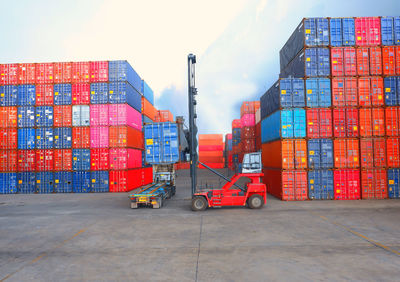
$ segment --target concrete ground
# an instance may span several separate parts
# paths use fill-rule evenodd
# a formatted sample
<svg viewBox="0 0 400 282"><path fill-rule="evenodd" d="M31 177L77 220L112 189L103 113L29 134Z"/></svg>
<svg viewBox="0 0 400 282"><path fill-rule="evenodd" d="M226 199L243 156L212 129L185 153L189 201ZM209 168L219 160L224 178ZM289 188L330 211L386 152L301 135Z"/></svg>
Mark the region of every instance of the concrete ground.
<svg viewBox="0 0 400 282"><path fill-rule="evenodd" d="M270 196L267 206L260 210L241 208L210 209L196 214L190 210L190 193L188 171L179 171L177 195L168 201L162 209L130 209L127 194L0 195L0 279L8 281L128 281L308 281L325 280L400 281L400 200L282 202ZM210 178L203 169L200 173L201 180Z"/></svg>

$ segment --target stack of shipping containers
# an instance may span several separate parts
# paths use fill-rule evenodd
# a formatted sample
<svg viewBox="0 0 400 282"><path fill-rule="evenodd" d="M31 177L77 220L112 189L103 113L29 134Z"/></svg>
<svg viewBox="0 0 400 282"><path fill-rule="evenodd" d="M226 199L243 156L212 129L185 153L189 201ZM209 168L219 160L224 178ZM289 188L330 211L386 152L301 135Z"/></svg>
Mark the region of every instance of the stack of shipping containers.
<svg viewBox="0 0 400 282"><path fill-rule="evenodd" d="M256 122L255 129L255 151L261 151L261 108L258 108L255 115L255 124Z"/></svg>
<svg viewBox="0 0 400 282"><path fill-rule="evenodd" d="M243 155L240 151L241 135L241 121L240 119L236 119L232 121L232 155L233 165L232 169L238 171L242 170L241 169L241 164L243 159Z"/></svg>
<svg viewBox="0 0 400 282"><path fill-rule="evenodd" d="M199 134L199 161L209 166L209 167L217 169L224 168L224 162L223 153L224 149L223 136L222 134ZM198 168L203 168L200 164Z"/></svg>
<svg viewBox="0 0 400 282"><path fill-rule="evenodd" d="M225 167L230 168L234 167L233 166L233 162L232 145L232 134L230 133L225 135L225 150L224 148Z"/></svg>
<svg viewBox="0 0 400 282"><path fill-rule="evenodd" d="M243 102L240 109L241 123L241 139L239 147L240 153L242 159L244 154L256 151L256 128L255 126L256 112L260 107L260 101L249 101L247 102Z"/></svg>
<svg viewBox="0 0 400 282"><path fill-rule="evenodd" d="M127 191L152 181L152 169L142 169L143 136L142 131L141 100L141 80L127 61L99 61L97 62L70 62L27 64L8 64L0 65L1 136L2 140L1 161L1 193L102 192L118 192Z"/></svg>

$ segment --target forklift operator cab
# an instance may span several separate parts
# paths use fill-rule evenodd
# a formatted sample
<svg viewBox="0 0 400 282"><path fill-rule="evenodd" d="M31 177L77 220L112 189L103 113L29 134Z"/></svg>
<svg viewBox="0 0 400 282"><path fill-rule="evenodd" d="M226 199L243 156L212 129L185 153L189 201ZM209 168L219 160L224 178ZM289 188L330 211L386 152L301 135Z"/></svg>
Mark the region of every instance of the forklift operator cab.
<svg viewBox="0 0 400 282"><path fill-rule="evenodd" d="M242 174L251 173L261 173L262 171L261 153L259 152L255 153L251 153L245 154L243 159L242 166Z"/></svg>

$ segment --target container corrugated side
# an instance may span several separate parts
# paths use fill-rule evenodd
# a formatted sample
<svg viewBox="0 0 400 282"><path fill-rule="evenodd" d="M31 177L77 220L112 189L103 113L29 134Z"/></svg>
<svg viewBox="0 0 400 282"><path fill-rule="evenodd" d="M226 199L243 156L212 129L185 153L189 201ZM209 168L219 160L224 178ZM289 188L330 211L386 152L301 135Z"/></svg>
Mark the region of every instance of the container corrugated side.
<svg viewBox="0 0 400 282"><path fill-rule="evenodd" d="M137 92L141 92L141 81L142 81L140 77L133 68L127 61L120 60L118 61L109 61L109 81L112 82L124 82L126 81L135 88Z"/></svg>
<svg viewBox="0 0 400 282"><path fill-rule="evenodd" d="M36 174L36 192L40 194L41 193L53 193L54 189L54 176L53 172L39 172L37 173Z"/></svg>
<svg viewBox="0 0 400 282"><path fill-rule="evenodd" d="M170 163L174 163L179 161L179 150L178 135L178 131L176 123L155 123L153 124L144 126L145 149L146 151L146 162L151 164Z"/></svg>
<svg viewBox="0 0 400 282"><path fill-rule="evenodd" d="M75 171L86 171L90 170L90 150L88 149L73 149L72 152L72 169Z"/></svg>
<svg viewBox="0 0 400 282"><path fill-rule="evenodd" d="M35 193L36 191L36 173L32 172L18 172L17 175L17 181L18 193L24 194L28 194Z"/></svg>
<svg viewBox="0 0 400 282"><path fill-rule="evenodd" d="M308 163L310 169L330 169L334 167L333 150L333 141L330 139L309 139L308 142Z"/></svg>
<svg viewBox="0 0 400 282"><path fill-rule="evenodd" d="M354 19L352 18L330 18L330 42L331 46L339 47L342 46L354 46L355 44L355 32Z"/></svg>
<svg viewBox="0 0 400 282"><path fill-rule="evenodd" d="M18 126L19 128L26 127L34 127L35 125L35 107L31 106L20 106L22 107L18 107L18 121L17 119Z"/></svg>
<svg viewBox="0 0 400 282"><path fill-rule="evenodd" d="M73 174L73 192L76 193L86 193L90 192L91 186L91 177L90 172L86 171L74 171Z"/></svg>
<svg viewBox="0 0 400 282"><path fill-rule="evenodd" d="M385 169L370 169L366 170L361 170L361 199L384 199L388 197L387 188L387 174Z"/></svg>
<svg viewBox="0 0 400 282"><path fill-rule="evenodd" d="M360 199L360 187L361 189L360 180L360 171L352 169L344 169L340 170L334 170L334 192L335 200L356 200Z"/></svg>
<svg viewBox="0 0 400 282"><path fill-rule="evenodd" d="M100 193L109 192L109 172L107 171L92 171L91 174L91 192Z"/></svg>
<svg viewBox="0 0 400 282"><path fill-rule="evenodd" d="M14 85L6 85L4 86L0 86L0 106L17 106L18 102L18 87Z"/></svg>
<svg viewBox="0 0 400 282"><path fill-rule="evenodd" d="M54 172L54 192L57 193L71 193L73 189L72 190L73 178L73 173L71 172L65 171L61 171L59 172Z"/></svg>
<svg viewBox="0 0 400 282"><path fill-rule="evenodd" d="M314 200L333 200L334 198L333 174L333 170L312 170L308 172L308 195L309 199Z"/></svg>
<svg viewBox="0 0 400 282"><path fill-rule="evenodd" d="M109 103L114 104L124 104L126 103L138 111L141 112L141 94L132 87L129 83L125 82L110 82L109 85Z"/></svg>
<svg viewBox="0 0 400 282"><path fill-rule="evenodd" d="M17 180L16 173L0 173L0 194L12 194L17 193Z"/></svg>
<svg viewBox="0 0 400 282"><path fill-rule="evenodd" d="M305 81L307 107L330 107L332 103L331 100L331 80L326 78L310 78Z"/></svg>
<svg viewBox="0 0 400 282"><path fill-rule="evenodd" d="M146 82L147 81L142 80L141 83L141 91L145 99L146 98L153 106L154 104L154 93L152 89L150 87Z"/></svg>
<svg viewBox="0 0 400 282"><path fill-rule="evenodd" d="M18 88L18 93L17 104L20 106L34 106L36 102L36 89L35 85L19 85Z"/></svg>
<svg viewBox="0 0 400 282"><path fill-rule="evenodd" d="M388 197L391 198L400 198L400 170L399 168L395 168L393 169L389 169L387 170L388 188Z"/></svg>
<svg viewBox="0 0 400 282"><path fill-rule="evenodd" d="M282 200L289 201L298 201L307 200L308 196L307 173L305 170L291 170L269 169L263 169L264 174L263 181L268 187L268 193L269 193Z"/></svg>
<svg viewBox="0 0 400 282"><path fill-rule="evenodd" d="M54 104L57 105L71 105L72 101L72 89L71 84L55 84L54 87Z"/></svg>
<svg viewBox="0 0 400 282"><path fill-rule="evenodd" d="M108 103L108 98L109 92L108 83L91 83L90 86L90 103L93 104L104 104Z"/></svg>

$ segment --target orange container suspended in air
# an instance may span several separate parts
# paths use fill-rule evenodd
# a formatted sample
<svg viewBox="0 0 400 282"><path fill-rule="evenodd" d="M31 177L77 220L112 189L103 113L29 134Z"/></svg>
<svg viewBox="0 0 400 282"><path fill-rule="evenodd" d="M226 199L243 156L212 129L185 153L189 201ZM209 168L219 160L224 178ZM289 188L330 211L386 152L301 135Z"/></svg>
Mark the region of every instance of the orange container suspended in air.
<svg viewBox="0 0 400 282"><path fill-rule="evenodd" d="M155 121L157 114L157 110L146 98L142 97L142 114L147 117L153 121Z"/></svg>

